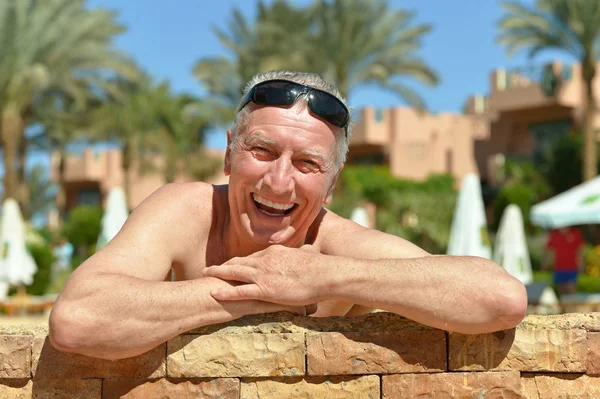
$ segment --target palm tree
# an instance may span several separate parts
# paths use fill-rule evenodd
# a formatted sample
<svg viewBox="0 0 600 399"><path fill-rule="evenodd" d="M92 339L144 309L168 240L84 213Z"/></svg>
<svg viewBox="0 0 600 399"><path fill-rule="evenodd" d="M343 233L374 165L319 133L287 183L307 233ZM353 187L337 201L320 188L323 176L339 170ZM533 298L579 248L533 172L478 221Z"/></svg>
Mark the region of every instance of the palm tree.
<svg viewBox="0 0 600 399"><path fill-rule="evenodd" d="M4 153L4 195L22 199L23 183L19 171L24 169L26 148L24 133L38 105L37 100L50 90L62 91L70 94L79 103L91 92L106 91L106 75L135 76L136 69L123 55L115 51L111 44L113 38L125 29L115 21L115 14L104 10L87 8L84 0L57 0L40 2L35 0L5 0L0 3L0 90L0 139Z"/></svg>
<svg viewBox="0 0 600 399"><path fill-rule="evenodd" d="M414 53L422 46L422 37L432 29L430 25L413 23L414 13L400 9L390 10L385 0L321 0L314 4L313 16L316 23L316 32L307 52L307 70L320 73L337 86L344 97L348 98L354 88L364 84L375 84L382 88L390 90L398 95L410 105L421 109L425 107L424 101L416 92L406 84L406 80L417 80L428 85L436 85L439 80L435 72L421 59Z"/></svg>
<svg viewBox="0 0 600 399"><path fill-rule="evenodd" d="M232 56L207 57L198 61L194 68L194 73L208 92L210 96L206 103L214 109L213 115L219 120L226 122L231 120L245 84L255 74L273 69L283 69L298 70L305 67L305 62L302 58L304 43L308 38L312 14L289 4L284 0L275 0L269 7L262 1L257 2L257 17L255 21L247 21L239 9L234 9L227 32L218 27L212 28L223 46L230 52Z"/></svg>
<svg viewBox="0 0 600 399"><path fill-rule="evenodd" d="M28 169L25 175L25 184L27 185L30 195L30 199L23 211L24 218L27 219L37 214L43 213L49 210L54 203L55 195L55 186L48 178L46 169L43 165L37 164L30 169Z"/></svg>
<svg viewBox="0 0 600 399"><path fill-rule="evenodd" d="M207 131L212 124L211 120L210 109L204 102L187 95L176 96L172 95L161 97L165 100L161 103L157 112L159 128L155 137L160 144L157 149L162 150L163 160L162 170L167 183L174 182L179 172L184 172L198 180L203 180L213 175L221 162L205 152L204 142Z"/></svg>
<svg viewBox="0 0 600 399"><path fill-rule="evenodd" d="M130 81L119 79L115 81L119 93L106 101L92 114L89 130L89 135L93 140L114 142L119 143L122 150L122 167L124 175L124 190L127 197L129 193L131 169L133 165L139 165L142 160L141 156L147 147L147 139L155 133L158 127L157 110L160 103L165 101L161 98L167 95L164 85L154 86L149 76L143 76L135 81Z"/></svg>
<svg viewBox="0 0 600 399"><path fill-rule="evenodd" d="M593 90L593 86L596 73L596 64L598 48L600 44L600 2L585 0L537 0L535 6L530 6L517 2L506 2L501 5L506 12L498 26L502 31L497 40L506 46L509 54L526 48L530 57L534 57L543 50L551 49L564 51L577 59L581 64L581 77L584 83L582 96L586 102L581 124L584 138L583 175L585 181L589 180L597 175L597 155L594 122L594 115L596 111L596 102Z"/></svg>
<svg viewBox="0 0 600 399"><path fill-rule="evenodd" d="M83 104L76 103L76 99L61 91L54 92L50 90L39 102L32 121L42 127L41 131L27 140L30 146L53 154L52 162L56 162L58 175L57 180L56 207L61 216L65 215L66 197L64 190L65 182L66 161L68 154L68 146L77 140L86 137L86 130L90 128L91 119L90 115L103 103L101 98L90 98ZM33 193L28 198L33 201Z"/></svg>

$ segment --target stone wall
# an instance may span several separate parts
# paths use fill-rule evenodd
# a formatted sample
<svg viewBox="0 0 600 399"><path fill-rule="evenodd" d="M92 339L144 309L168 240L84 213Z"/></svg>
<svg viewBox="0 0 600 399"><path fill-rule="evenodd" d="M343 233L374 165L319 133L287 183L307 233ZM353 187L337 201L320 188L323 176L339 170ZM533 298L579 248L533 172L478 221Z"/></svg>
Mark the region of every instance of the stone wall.
<svg viewBox="0 0 600 399"><path fill-rule="evenodd" d="M99 360L56 351L48 342L46 326L0 326L0 398L236 398L442 398L600 398L600 313L547 316L529 316L515 329L485 335L467 336L428 328L388 313L377 313L362 317L315 319L282 313L243 318L228 324L197 329L177 337L142 356L118 361Z"/></svg>

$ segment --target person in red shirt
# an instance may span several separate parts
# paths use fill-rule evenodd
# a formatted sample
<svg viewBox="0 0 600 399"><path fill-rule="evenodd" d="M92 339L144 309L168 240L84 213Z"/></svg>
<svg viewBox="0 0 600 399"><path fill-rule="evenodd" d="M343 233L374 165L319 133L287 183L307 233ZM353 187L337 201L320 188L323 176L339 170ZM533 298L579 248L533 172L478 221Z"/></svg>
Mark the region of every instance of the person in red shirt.
<svg viewBox="0 0 600 399"><path fill-rule="evenodd" d="M585 242L581 233L576 227L567 227L553 230L549 235L546 247L547 250L545 260L542 264L542 269L547 269L550 257L551 258L554 272L553 276L554 282L558 287L560 295L571 294L576 293L577 273L583 270L583 250Z"/></svg>

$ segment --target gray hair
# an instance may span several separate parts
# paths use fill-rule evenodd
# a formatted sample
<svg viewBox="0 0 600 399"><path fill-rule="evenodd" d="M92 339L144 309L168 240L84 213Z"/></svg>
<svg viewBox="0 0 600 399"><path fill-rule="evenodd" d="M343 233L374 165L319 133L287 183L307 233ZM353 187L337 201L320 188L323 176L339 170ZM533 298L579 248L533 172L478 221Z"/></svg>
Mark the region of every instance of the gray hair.
<svg viewBox="0 0 600 399"><path fill-rule="evenodd" d="M260 73L252 77L245 87L237 109L243 106L243 101L252 88L258 84L266 81L279 79L291 81L329 93L337 98L350 110L345 100L334 85L324 80L320 75L312 73L293 72L282 70L275 70L264 73ZM339 170L342 165L346 160L349 140L351 133L351 125L349 120L346 134L343 128L336 129L336 147L337 152L336 157L336 169ZM246 127L250 111L246 106L237 112L231 132L231 139L230 150L233 150L233 146L237 145L239 133ZM308 97L303 96L306 102Z"/></svg>

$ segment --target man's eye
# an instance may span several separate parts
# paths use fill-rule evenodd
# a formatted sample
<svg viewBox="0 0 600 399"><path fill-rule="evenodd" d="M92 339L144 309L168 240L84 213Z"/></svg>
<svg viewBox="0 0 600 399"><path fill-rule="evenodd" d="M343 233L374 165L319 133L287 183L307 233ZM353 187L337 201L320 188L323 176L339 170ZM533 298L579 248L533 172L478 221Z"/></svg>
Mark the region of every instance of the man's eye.
<svg viewBox="0 0 600 399"><path fill-rule="evenodd" d="M318 170L320 169L319 165L316 161L310 160L303 160L301 161L300 162L300 169L304 171L309 171L313 172Z"/></svg>

